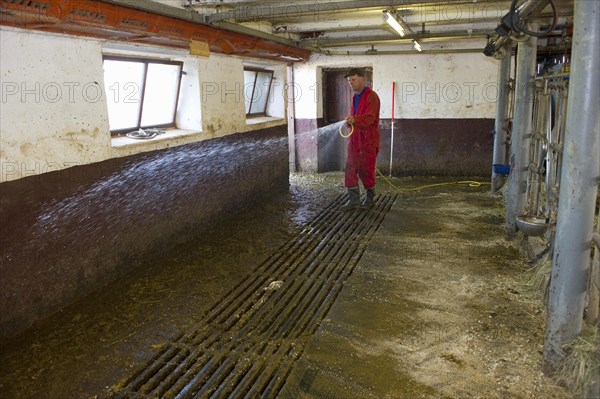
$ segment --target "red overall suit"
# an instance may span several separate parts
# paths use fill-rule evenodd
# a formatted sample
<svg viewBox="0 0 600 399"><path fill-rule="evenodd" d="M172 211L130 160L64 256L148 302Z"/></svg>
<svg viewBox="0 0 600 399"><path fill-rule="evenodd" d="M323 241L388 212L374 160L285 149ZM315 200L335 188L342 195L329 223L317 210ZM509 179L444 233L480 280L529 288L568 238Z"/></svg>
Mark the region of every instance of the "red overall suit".
<svg viewBox="0 0 600 399"><path fill-rule="evenodd" d="M365 189L370 189L375 187L375 178L376 158L378 153L380 142L380 134L378 128L379 123L380 101L378 95L369 87L366 86L354 113L354 100L357 94L353 95L350 114L354 116L354 133L350 136L347 148L347 156L345 172L345 187L350 188L358 187L358 178L362 181Z"/></svg>

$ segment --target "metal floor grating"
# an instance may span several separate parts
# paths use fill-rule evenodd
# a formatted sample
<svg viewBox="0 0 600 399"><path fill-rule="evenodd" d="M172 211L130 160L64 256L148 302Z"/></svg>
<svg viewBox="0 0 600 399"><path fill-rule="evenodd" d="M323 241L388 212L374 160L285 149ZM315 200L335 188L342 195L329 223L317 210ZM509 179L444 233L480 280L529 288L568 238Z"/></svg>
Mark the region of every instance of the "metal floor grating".
<svg viewBox="0 0 600 399"><path fill-rule="evenodd" d="M301 233L284 245L204 315L194 328L172 341L145 366L130 378L113 398L274 398L282 388L295 362L333 304L345 281L361 258L367 244L396 199L397 195L379 195L375 206L369 210L339 211L339 207L345 200L345 196L340 196L303 229Z"/></svg>

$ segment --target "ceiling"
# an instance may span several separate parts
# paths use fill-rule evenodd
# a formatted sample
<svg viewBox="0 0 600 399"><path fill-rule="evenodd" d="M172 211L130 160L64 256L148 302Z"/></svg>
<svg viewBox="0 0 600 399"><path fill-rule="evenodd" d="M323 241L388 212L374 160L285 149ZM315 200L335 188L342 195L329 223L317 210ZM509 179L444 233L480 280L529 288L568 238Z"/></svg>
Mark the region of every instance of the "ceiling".
<svg viewBox="0 0 600 399"><path fill-rule="evenodd" d="M509 13L512 1L494 0L448 0L444 1L416 0L393 1L387 0L265 0L94 0L3 0L0 4L0 24L22 28L105 38L112 40L188 48L194 43L201 43L211 52L292 62L307 60L313 52L335 55L363 55L417 53L415 42L419 44L423 53L482 52L492 47L491 55L495 53L499 45L520 39L509 29L510 36L500 37L496 31L502 19ZM542 30L549 31L549 35L538 40L538 54L567 54L571 46L574 0L516 0L515 5L521 9L520 16L529 18L524 22L537 22ZM392 15L404 29L404 36L400 36L384 19L384 15Z"/></svg>
<svg viewBox="0 0 600 399"><path fill-rule="evenodd" d="M153 2L186 9L201 15L208 24L232 30L244 30L284 40L312 51L333 54L367 54L416 52L413 40L418 40L424 52L447 52L482 51L488 41L494 37L496 29L502 17L508 13L511 2L494 0L468 0L442 1L420 0L397 1L331 0L256 1L250 0L157 0ZM560 51L570 45L570 40L559 40L566 37L572 25L573 9L573 0L554 0L557 9L558 21L550 36L560 39L539 39L540 51ZM396 14L405 31L405 36L401 37L384 20L383 10ZM552 8L547 0L540 3L547 5L536 18L543 30L548 28L553 18ZM518 1L517 6L524 2Z"/></svg>

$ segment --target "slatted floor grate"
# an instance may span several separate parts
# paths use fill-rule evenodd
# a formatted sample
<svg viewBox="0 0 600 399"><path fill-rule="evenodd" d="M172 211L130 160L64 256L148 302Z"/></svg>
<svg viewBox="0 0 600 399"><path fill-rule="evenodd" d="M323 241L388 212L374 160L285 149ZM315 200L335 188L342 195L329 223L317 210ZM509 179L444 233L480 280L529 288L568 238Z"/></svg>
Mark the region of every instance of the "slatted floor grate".
<svg viewBox="0 0 600 399"><path fill-rule="evenodd" d="M396 199L396 195L379 195L373 209L341 212L337 209L345 200L345 196L340 196L313 220L300 234L283 246L204 315L200 322L192 329L171 342L150 362L141 370L130 378L114 398L276 398L296 360L302 353L306 344L333 304L344 283L360 259L370 238L377 229Z"/></svg>

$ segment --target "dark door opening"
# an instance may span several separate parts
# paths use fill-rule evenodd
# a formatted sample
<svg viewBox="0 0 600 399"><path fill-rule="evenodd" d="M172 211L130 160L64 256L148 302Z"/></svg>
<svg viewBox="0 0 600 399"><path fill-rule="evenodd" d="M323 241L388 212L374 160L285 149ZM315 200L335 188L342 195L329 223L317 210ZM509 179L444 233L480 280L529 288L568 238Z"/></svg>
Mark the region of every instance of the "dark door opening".
<svg viewBox="0 0 600 399"><path fill-rule="evenodd" d="M323 91L323 120L325 125L329 125L344 120L349 113L353 93L344 75L348 72L348 68L325 68L322 73ZM318 172L339 171L344 170L346 154L346 140L341 137L335 132L328 130L323 131L327 133L319 136ZM372 87L372 71L365 69L366 86Z"/></svg>

